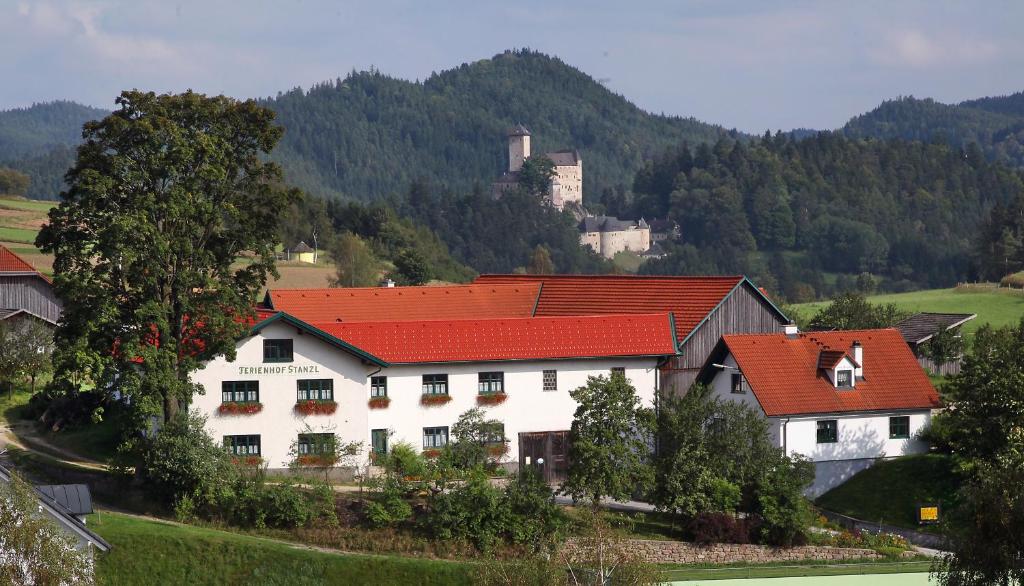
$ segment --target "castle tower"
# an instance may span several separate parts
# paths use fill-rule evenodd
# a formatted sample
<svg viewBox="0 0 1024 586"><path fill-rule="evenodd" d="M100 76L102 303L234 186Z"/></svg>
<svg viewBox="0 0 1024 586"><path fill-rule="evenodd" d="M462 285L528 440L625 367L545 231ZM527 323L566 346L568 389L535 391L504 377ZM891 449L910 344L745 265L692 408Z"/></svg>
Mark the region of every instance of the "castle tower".
<svg viewBox="0 0 1024 586"><path fill-rule="evenodd" d="M518 172L522 167L524 160L530 157L530 132L522 124L518 124L508 130L509 172Z"/></svg>

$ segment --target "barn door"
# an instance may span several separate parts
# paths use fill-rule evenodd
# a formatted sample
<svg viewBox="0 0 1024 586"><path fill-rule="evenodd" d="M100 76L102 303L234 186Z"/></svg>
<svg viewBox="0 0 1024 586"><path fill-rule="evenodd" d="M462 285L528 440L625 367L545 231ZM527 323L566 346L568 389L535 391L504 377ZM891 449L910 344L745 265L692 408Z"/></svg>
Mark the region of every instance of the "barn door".
<svg viewBox="0 0 1024 586"><path fill-rule="evenodd" d="M531 469L540 473L546 483L560 483L564 481L568 472L569 431L555 431L553 432L537 432L519 433L519 462L520 470Z"/></svg>

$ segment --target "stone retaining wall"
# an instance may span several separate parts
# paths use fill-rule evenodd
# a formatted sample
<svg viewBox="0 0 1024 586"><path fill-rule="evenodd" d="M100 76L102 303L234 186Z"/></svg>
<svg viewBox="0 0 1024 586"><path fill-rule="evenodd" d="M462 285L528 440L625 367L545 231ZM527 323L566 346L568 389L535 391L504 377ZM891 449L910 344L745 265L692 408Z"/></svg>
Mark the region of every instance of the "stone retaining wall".
<svg viewBox="0 0 1024 586"><path fill-rule="evenodd" d="M674 563L683 564L706 563L730 563L741 562L756 563L787 562L807 560L833 561L859 559L875 559L883 556L868 549L841 548L820 546L801 546L789 548L782 548L749 544L724 544L700 545L686 542L647 540L628 540L621 543L629 551L635 553L650 563ZM571 548L575 545L570 541L566 547Z"/></svg>

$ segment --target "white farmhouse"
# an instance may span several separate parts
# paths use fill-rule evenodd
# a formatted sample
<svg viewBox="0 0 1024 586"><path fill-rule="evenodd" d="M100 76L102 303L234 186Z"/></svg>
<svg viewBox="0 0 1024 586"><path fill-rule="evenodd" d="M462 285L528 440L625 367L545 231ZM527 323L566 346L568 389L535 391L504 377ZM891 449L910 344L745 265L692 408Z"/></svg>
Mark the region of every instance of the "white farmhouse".
<svg viewBox="0 0 1024 586"><path fill-rule="evenodd" d="M929 423L932 411L940 406L936 391L897 329L798 333L793 325L784 333L760 334L726 334L712 353L697 379L710 386L716 398L747 404L769 419L771 439L789 455L801 454L816 464L815 484L807 491L810 496L820 495L881 458L927 452L927 444L916 439L916 434Z"/></svg>
<svg viewBox="0 0 1024 586"><path fill-rule="evenodd" d="M576 406L568 391L585 384L588 378L619 370L631 381L644 405L652 406L659 384L659 366L678 351L674 321L671 313L617 315L308 323L283 312L264 312L247 337L238 342L235 361L217 357L193 376L206 391L192 405L208 416L208 431L240 457L258 458L274 470L288 466L292 445L303 455L318 445L312 434L334 434L342 441L363 441L368 459L371 451L384 452L397 440L411 443L429 454L447 443L450 430L460 414L477 405L504 425L504 438L495 437L495 449L507 452L507 460L520 466L538 466L549 480L559 480L567 467L567 438Z"/></svg>

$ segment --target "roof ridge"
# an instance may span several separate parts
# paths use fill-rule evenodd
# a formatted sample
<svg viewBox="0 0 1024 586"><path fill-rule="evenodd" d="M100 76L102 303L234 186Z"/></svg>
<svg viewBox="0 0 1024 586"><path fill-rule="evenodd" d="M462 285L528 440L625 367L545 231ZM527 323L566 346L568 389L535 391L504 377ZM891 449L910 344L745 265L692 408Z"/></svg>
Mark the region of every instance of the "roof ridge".
<svg viewBox="0 0 1024 586"><path fill-rule="evenodd" d="M562 315L544 316L504 316L469 318L402 319L337 320L315 320L306 322L314 326L318 324L333 325L393 324L471 322L497 322L514 321L518 322L539 321L564 321L586 319L602 319L606 320L632 318L667 317L673 313L671 311L658 312L634 313Z"/></svg>

